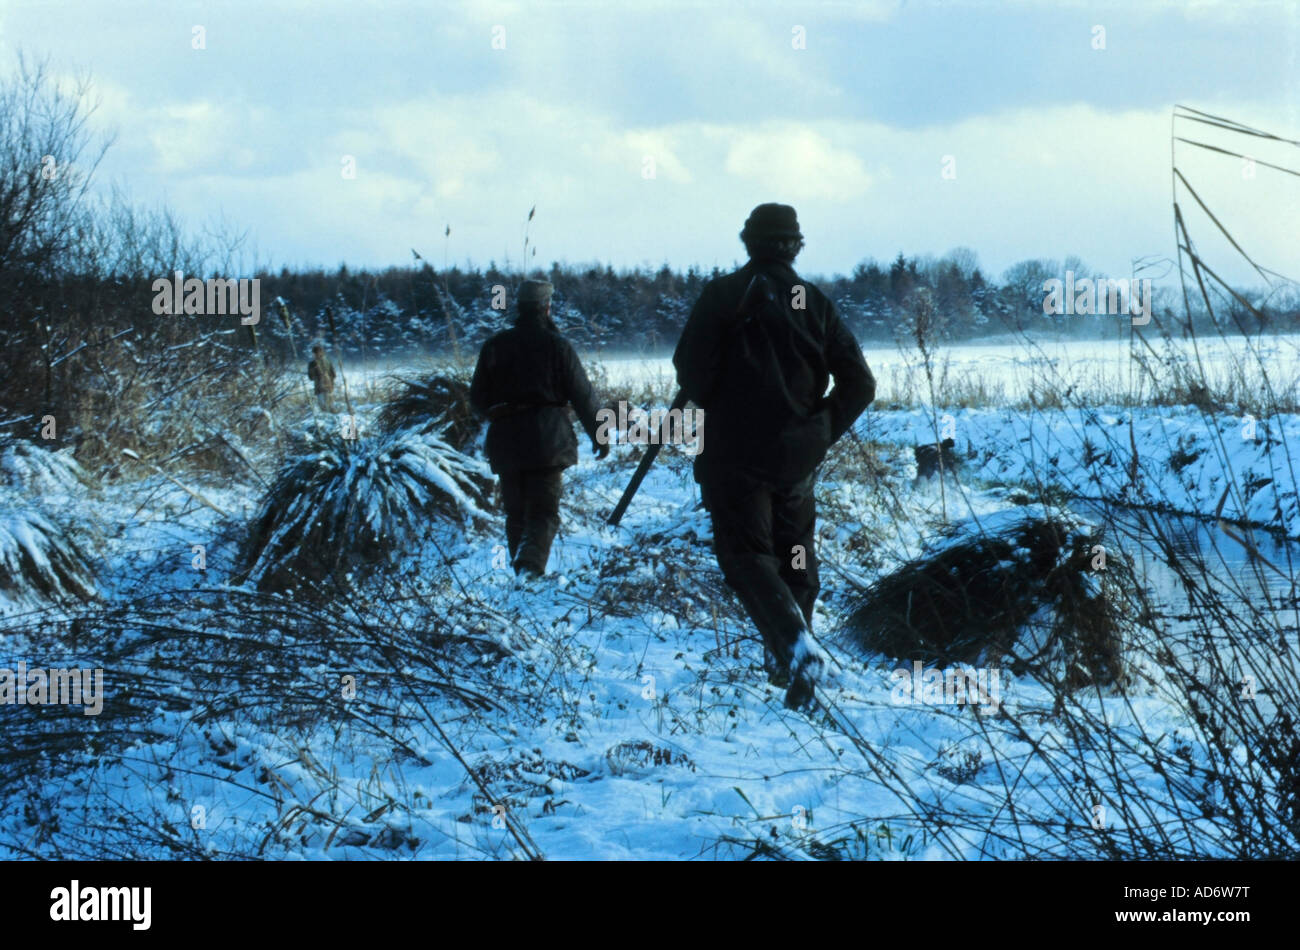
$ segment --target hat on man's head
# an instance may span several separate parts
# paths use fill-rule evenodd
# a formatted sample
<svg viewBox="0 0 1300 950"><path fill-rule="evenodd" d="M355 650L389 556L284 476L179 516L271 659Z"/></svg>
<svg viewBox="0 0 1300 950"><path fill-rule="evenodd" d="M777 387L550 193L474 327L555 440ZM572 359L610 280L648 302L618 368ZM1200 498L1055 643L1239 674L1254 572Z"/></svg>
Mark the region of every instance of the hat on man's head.
<svg viewBox="0 0 1300 950"><path fill-rule="evenodd" d="M522 282L519 287L517 294L518 304L541 305L550 304L553 292L553 285L547 281L529 279Z"/></svg>
<svg viewBox="0 0 1300 950"><path fill-rule="evenodd" d="M740 237L745 240L759 238L802 238L795 209L791 206L777 203L765 203L754 208L745 223Z"/></svg>

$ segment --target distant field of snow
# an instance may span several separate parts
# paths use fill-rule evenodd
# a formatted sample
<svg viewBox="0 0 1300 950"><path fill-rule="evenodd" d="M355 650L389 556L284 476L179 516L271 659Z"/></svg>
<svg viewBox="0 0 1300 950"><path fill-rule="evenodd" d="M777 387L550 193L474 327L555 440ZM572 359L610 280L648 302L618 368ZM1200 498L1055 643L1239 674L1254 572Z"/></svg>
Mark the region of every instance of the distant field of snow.
<svg viewBox="0 0 1300 950"><path fill-rule="evenodd" d="M936 364L945 368L950 378L979 378L1003 392L1008 401L1025 399L1034 384L1049 380L1063 392L1073 386L1078 393L1129 393L1140 374L1132 355L1142 356L1160 366L1168 352L1202 365L1210 383L1226 380L1235 370L1243 369L1250 378L1261 360L1277 385L1287 386L1300 375L1300 335L1272 335L1248 342L1241 339L1164 342L1153 339L1154 355L1139 343L1131 346L1129 340L1055 341L1045 340L1029 348L1022 342L974 343L936 347ZM905 349L871 343L864 348L864 354L878 381L878 399L886 403L898 397L893 390L898 380L918 371L919 357L914 348ZM639 387L648 384L673 388L675 377L670 357L646 359L600 356L611 381Z"/></svg>

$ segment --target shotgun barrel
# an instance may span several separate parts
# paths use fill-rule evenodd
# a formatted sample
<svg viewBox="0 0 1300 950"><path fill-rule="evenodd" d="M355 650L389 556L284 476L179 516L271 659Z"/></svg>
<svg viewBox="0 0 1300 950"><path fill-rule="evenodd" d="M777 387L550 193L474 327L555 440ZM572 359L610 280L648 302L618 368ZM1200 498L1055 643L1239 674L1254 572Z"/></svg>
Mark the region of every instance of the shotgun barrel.
<svg viewBox="0 0 1300 950"><path fill-rule="evenodd" d="M614 527L618 525L656 458L662 446L662 439L648 446L621 498L606 523ZM671 405L670 410L680 410L684 408L688 400L686 392L679 390Z"/></svg>
<svg viewBox="0 0 1300 950"><path fill-rule="evenodd" d="M736 320L742 324L751 319L758 308L774 299L766 278L761 271L756 271L748 283L736 310ZM632 478L606 523L617 527L659 452L662 444L661 440L650 446L640 462ZM683 410L689 399L684 391L679 390L669 410Z"/></svg>

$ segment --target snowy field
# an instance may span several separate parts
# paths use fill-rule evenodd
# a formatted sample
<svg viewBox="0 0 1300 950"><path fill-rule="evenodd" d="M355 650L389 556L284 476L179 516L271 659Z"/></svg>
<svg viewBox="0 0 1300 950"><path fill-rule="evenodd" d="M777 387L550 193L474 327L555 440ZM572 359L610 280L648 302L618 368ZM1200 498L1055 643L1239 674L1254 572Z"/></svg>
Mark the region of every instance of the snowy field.
<svg viewBox="0 0 1300 950"><path fill-rule="evenodd" d="M717 570L687 455L665 450L619 529L603 525L640 453L627 444L596 462L582 439L579 465L566 473L561 529L544 582L520 588L503 561L500 513L432 523L420 547L400 552L383 583L326 605L253 596L230 584L236 549L264 488L256 480L198 482L205 504L160 476L106 487L92 510L74 492L50 490L48 504L83 521L96 542L100 594L118 612L98 615L77 654L106 666L104 715L51 728L84 732L87 743L33 758L0 797L0 857L545 858L860 858L880 860L1141 855L1153 839L1181 855L1237 856L1236 829L1216 802L1217 748L1204 744L1158 670L1122 703L1103 693L1073 696L1074 722L1106 722L1108 735L1082 739L1059 718L1060 699L1029 677L1002 676L997 709L898 700L893 662L861 654L838 633L859 589L918 553L943 520L997 517L1028 491L1236 519L1300 538L1295 455L1300 417L1262 418L1246 438L1240 420L1196 411L1112 408L1027 412L997 406L932 414L920 409L869 410L828 460L819 488L823 590L814 625L838 662L817 715L791 713L761 674L761 647ZM5 654L13 659L68 651L77 617L7 602ZM995 377L1010 395L1026 393L1045 367L1010 346L966 346L951 352L954 367ZM1045 354L1052 368L1126 386L1127 344L1091 343ZM935 441L935 424L951 426L964 469L942 494L935 484L915 484L911 446ZM668 361L607 360L610 383L671 393ZM363 435L374 428L382 367L350 375ZM904 358L884 349L866 356L885 386ZM1130 802L1136 789L1149 793L1140 809L1114 806L1104 827L1095 827L1098 803ZM1296 373L1295 341L1275 341L1278 372ZM196 651L184 663L168 652L169 641ZM205 546L205 569L194 568L194 544ZM1206 358L1230 367L1232 353L1211 351ZM1240 737L1227 754L1245 756L1250 740Z"/></svg>
<svg viewBox="0 0 1300 950"><path fill-rule="evenodd" d="M1151 334L1148 339L1070 340L1027 334L1023 339L936 346L932 363L938 403L971 406L1020 405L1045 391L1064 394L1068 403L1097 406L1112 402L1138 406L1152 404L1154 395L1190 379L1202 381L1213 391L1247 397L1258 396L1261 370L1267 373L1270 385L1284 402L1300 401L1300 335L1268 334L1250 338L1170 340ZM929 405L930 398L921 358L914 346L868 343L863 352L878 381L876 410L889 405ZM585 366L596 367L609 386L639 394L650 392L667 402L676 388L671 354L645 357L599 351L580 353ZM364 398L398 377L434 371L448 364L436 359L398 360L369 360L344 366L348 386Z"/></svg>
<svg viewBox="0 0 1300 950"><path fill-rule="evenodd" d="M1219 384L1240 374L1252 375L1260 364L1266 366L1274 381L1284 387L1300 377L1300 336L1274 334L1258 338L1163 341L1153 337L1150 347L1128 339L1076 341L1030 336L1026 340L997 343L971 343L937 347L936 365L953 380L981 380L990 392L1010 403L1023 399L1047 380L1064 391L1071 388L1082 398L1136 390L1143 380L1143 359L1158 372L1176 360L1198 368L1211 384ZM887 403L909 394L915 386L921 358L915 348L869 344L863 352L879 383L878 400ZM636 386L671 386L674 376L670 357L651 359L607 357L598 357L612 380Z"/></svg>

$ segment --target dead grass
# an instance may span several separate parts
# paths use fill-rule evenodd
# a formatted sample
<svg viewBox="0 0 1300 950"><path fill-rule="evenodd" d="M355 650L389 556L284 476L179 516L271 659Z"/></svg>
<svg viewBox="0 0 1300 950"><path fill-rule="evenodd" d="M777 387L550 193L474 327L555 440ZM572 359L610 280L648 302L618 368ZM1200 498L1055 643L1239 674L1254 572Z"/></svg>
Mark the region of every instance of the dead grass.
<svg viewBox="0 0 1300 950"><path fill-rule="evenodd" d="M844 626L863 649L900 661L918 661L939 665L1007 665L1017 676L1027 672L1065 688L1124 685L1124 605L1114 600L1115 586L1105 589L1089 569L1090 552L1101 535L1067 519L1029 514L990 533L969 528L932 539L932 551L889 572L863 593ZM1111 581L1123 568L1111 561Z"/></svg>

